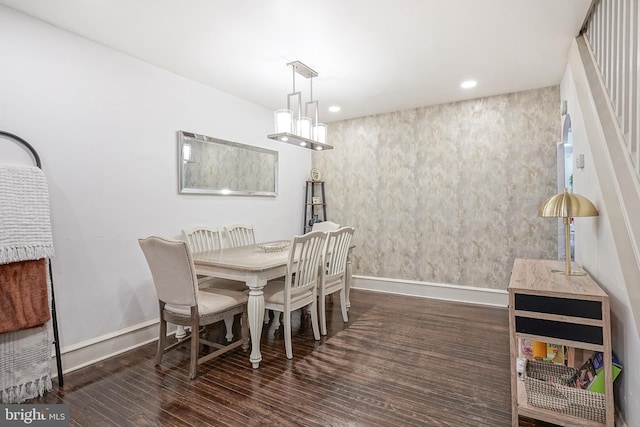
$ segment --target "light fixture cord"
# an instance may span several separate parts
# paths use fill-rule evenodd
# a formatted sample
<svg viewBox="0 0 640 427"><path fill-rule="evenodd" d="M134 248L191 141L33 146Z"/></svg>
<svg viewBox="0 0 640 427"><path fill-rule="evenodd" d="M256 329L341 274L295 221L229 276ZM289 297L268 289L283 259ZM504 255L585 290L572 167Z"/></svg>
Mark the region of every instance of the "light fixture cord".
<svg viewBox="0 0 640 427"><path fill-rule="evenodd" d="M313 104L314 101L313 94L313 77L311 77L310 80L310 100ZM319 123L319 119L318 104L316 100L315 117L315 121L314 125L316 125Z"/></svg>
<svg viewBox="0 0 640 427"><path fill-rule="evenodd" d="M297 65L293 64L291 65L292 69L292 82L293 90L292 94L296 93L295 79L296 71L296 66ZM301 105L301 99L299 94L298 99L298 115L297 117L299 120L302 116ZM289 108L290 110L290 105Z"/></svg>

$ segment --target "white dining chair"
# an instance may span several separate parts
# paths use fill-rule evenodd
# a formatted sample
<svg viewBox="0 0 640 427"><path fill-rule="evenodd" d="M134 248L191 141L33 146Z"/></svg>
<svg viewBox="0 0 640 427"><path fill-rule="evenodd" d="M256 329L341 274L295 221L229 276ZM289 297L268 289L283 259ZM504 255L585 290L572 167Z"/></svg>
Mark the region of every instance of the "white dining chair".
<svg viewBox="0 0 640 427"><path fill-rule="evenodd" d="M205 251L218 250L223 248L223 233L221 229L201 226L181 230L183 238L187 243L192 253ZM199 279L200 288L213 287L222 288L239 291L245 291L247 288L244 282L227 279L216 278L205 276Z"/></svg>
<svg viewBox="0 0 640 427"><path fill-rule="evenodd" d="M200 252L212 250L217 250L222 248L222 233L219 228L214 228L203 226L182 229L182 236L189 246L189 247L192 252Z"/></svg>
<svg viewBox="0 0 640 427"><path fill-rule="evenodd" d="M221 289L209 290L205 292L199 289L194 265L189 248L185 241L173 240L153 236L138 240L148 264L156 291L159 305L160 319L159 337L155 364L159 365L165 353L191 340L189 378L196 378L198 365L240 346L246 351L248 347L248 338L247 307L248 297L246 293ZM201 328L219 321L228 316L233 316L241 313L243 320L241 339L232 343L223 345L200 338ZM176 343L166 346L167 323L191 327L191 333L189 337ZM218 349L199 358L200 344Z"/></svg>
<svg viewBox="0 0 640 427"><path fill-rule="evenodd" d="M321 221L323 222L318 222L313 224L312 229L312 231L321 231L325 232L332 231L336 230L340 228L340 224L330 221ZM333 295L331 294L329 296L332 302Z"/></svg>
<svg viewBox="0 0 640 427"><path fill-rule="evenodd" d="M235 224L225 228L225 233L228 243L228 247L236 247L243 246L252 245L256 243L255 236L254 227L250 225L240 224Z"/></svg>
<svg viewBox="0 0 640 427"><path fill-rule="evenodd" d="M337 230L327 232L325 247L323 251L321 266L319 290L319 300L320 328L322 336L327 334L326 308L326 296L340 291L340 304L342 313L343 321L348 323L346 287L346 278L347 262L350 244L355 230L353 227L344 227Z"/></svg>
<svg viewBox="0 0 640 427"><path fill-rule="evenodd" d="M222 233L219 228L214 228L203 226L199 226L182 230L182 236L187 243L191 252L199 252L222 249ZM216 289L223 289L244 292L248 292L248 288L244 282L227 279L205 276L201 276L198 280L199 288L205 291L209 288ZM225 318L226 338L229 343L233 340L233 326L234 316ZM175 336L179 338L185 336L185 332L179 328Z"/></svg>
<svg viewBox="0 0 640 427"><path fill-rule="evenodd" d="M294 237L289 248L289 256L286 268L286 275L283 280L272 281L268 282L264 289L265 309L283 313L283 322L286 356L289 360L293 357L292 350L292 335L291 315L293 311L310 305L311 320L315 340L320 340L317 305L318 275L318 268L321 261L326 235L322 232L311 232L304 235Z"/></svg>
<svg viewBox="0 0 640 427"><path fill-rule="evenodd" d="M323 221L321 222L317 222L312 225L312 231L331 231L336 230L340 228L340 224L330 221Z"/></svg>
<svg viewBox="0 0 640 427"><path fill-rule="evenodd" d="M229 247L236 247L252 245L256 243L254 227L252 225L240 224L235 224L224 228L225 234ZM270 319L269 310L265 309L264 316L264 324L268 324Z"/></svg>

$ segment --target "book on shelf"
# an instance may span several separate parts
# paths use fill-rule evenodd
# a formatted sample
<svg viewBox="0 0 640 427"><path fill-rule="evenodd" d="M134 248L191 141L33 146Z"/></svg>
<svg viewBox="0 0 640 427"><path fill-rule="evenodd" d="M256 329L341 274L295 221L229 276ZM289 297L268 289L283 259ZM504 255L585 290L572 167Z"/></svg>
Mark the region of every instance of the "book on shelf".
<svg viewBox="0 0 640 427"><path fill-rule="evenodd" d="M547 356L547 343L545 342L537 341L533 341L533 358L539 360L544 360Z"/></svg>
<svg viewBox="0 0 640 427"><path fill-rule="evenodd" d="M526 339L520 339L520 354L527 358L529 358L533 357L533 341Z"/></svg>
<svg viewBox="0 0 640 427"><path fill-rule="evenodd" d="M594 367L591 359L588 359L577 371L573 376L570 381L569 386L581 389L588 389L591 383L593 382L597 375L596 371Z"/></svg>
<svg viewBox="0 0 640 427"><path fill-rule="evenodd" d="M526 339L520 339L519 355L528 359L535 359L541 361L550 362L558 364L565 364L566 353L564 345L534 341Z"/></svg>
<svg viewBox="0 0 640 427"><path fill-rule="evenodd" d="M563 345L555 344L551 343L547 343L547 357L545 360L553 363L560 364L565 364L565 350Z"/></svg>
<svg viewBox="0 0 640 427"><path fill-rule="evenodd" d="M596 376L595 377L588 386L588 390L599 393L604 394L605 392L604 374L603 370L604 366L603 353L601 352L595 352L592 358L594 368L596 372ZM612 381L614 381L622 371L622 366L619 362L615 354L612 352Z"/></svg>
<svg viewBox="0 0 640 427"><path fill-rule="evenodd" d="M604 364L603 353L598 351L595 351L592 357L592 361L593 365L596 370L597 371L603 368ZM615 365L621 365L616 355L612 351L612 363Z"/></svg>

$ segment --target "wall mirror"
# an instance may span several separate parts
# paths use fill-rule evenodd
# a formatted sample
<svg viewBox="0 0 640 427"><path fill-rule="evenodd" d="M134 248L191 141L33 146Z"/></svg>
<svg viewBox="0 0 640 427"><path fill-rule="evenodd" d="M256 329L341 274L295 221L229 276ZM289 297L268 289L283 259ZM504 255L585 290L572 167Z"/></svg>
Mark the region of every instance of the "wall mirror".
<svg viewBox="0 0 640 427"><path fill-rule="evenodd" d="M205 194L226 195L277 196L278 170L278 152L261 148L183 131L178 131L179 193L188 194Z"/></svg>

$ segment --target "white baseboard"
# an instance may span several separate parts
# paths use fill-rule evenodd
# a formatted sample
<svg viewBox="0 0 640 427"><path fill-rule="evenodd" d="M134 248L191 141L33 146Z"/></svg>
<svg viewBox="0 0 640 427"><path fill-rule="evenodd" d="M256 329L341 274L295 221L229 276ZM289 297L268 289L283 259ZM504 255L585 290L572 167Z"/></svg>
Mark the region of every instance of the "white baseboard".
<svg viewBox="0 0 640 427"><path fill-rule="evenodd" d="M112 333L78 343L61 349L62 367L63 373L67 373L93 364L141 346L154 341L158 339L158 319L154 319L140 324L116 331ZM56 364L56 358L54 354L52 358L53 376L57 377ZM167 326L171 331L171 325ZM175 334L175 326L173 331Z"/></svg>
<svg viewBox="0 0 640 427"><path fill-rule="evenodd" d="M351 288L413 296L468 303L504 307L508 307L508 294L506 290L501 290L486 288L435 283L394 279L363 276L353 276L353 284Z"/></svg>
<svg viewBox="0 0 640 427"><path fill-rule="evenodd" d="M157 340L158 335L158 318L89 340L84 341L61 349L63 373L70 372L93 364ZM352 288L446 300L495 306L506 307L508 302L508 295L506 291L492 289L421 282L361 276L354 276L354 283ZM55 377L55 355L53 359L54 375Z"/></svg>

